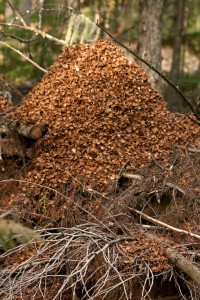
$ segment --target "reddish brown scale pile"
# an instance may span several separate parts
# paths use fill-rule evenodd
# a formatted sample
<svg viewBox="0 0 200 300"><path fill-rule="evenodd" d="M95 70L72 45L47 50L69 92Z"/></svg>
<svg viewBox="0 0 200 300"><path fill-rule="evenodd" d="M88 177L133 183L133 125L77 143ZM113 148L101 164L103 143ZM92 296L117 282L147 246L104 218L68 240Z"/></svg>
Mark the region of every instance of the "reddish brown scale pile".
<svg viewBox="0 0 200 300"><path fill-rule="evenodd" d="M121 51L113 43L106 41L99 41L91 45L77 45L66 48L39 84L27 96L22 103L11 116L23 123L44 123L49 125L48 132L44 138L37 142L35 155L32 164L32 170L28 173L28 177L35 180L55 187L65 183L71 175L79 179L87 180L92 185L104 188L111 187L123 165L130 159L129 167L141 167L149 161L149 153L162 160L166 161L172 146L176 144L183 145L193 145L199 143L199 127L187 119L177 118L169 111L157 92L147 81L147 76L142 68L133 63L128 62Z"/></svg>
<svg viewBox="0 0 200 300"><path fill-rule="evenodd" d="M8 103L10 102L4 98L0 96L0 112L2 112L12 107L12 104Z"/></svg>

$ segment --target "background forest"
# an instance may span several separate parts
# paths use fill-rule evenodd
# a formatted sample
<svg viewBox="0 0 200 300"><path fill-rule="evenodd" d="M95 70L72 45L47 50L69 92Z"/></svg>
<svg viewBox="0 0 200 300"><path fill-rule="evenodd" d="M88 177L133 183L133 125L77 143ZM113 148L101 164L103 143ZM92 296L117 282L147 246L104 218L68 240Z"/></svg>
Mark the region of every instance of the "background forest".
<svg viewBox="0 0 200 300"><path fill-rule="evenodd" d="M188 97L197 101L200 88L200 0L179 1L171 0L160 1L114 0L107 1L103 0L72 0L54 1L18 0L12 2L14 7L20 12L27 23L33 27L38 28L38 23L42 30L59 39L63 39L66 33L72 7L78 13L83 14L91 20L100 24L119 41L129 46L137 52L154 66L160 69L177 85L186 93ZM0 0L1 40L19 50L45 69L52 65L55 60L62 51L62 47L49 40L25 30L13 27L6 27L3 23L8 22L12 22L14 16L10 7L5 0ZM4 45L1 45L0 60L0 77L17 87L22 93L26 93L33 86L38 82L44 73L21 57L15 52ZM163 83L161 78L159 78L156 87L168 102L171 108L176 111L182 109L184 105L176 94L172 94L172 90ZM161 33L161 46L154 37L154 28L146 28L148 39L142 34L141 27L148 15L154 20L161 17L160 29ZM144 50L144 42L141 38L146 39L147 47L151 38L155 43L153 55L149 46L149 53L145 57ZM160 16L158 14L158 5L161 5ZM40 6L42 14L37 14ZM129 59L134 59L132 55L128 55ZM105 32L100 35L105 38ZM146 16L142 13L146 9ZM161 57L159 53L161 50Z"/></svg>

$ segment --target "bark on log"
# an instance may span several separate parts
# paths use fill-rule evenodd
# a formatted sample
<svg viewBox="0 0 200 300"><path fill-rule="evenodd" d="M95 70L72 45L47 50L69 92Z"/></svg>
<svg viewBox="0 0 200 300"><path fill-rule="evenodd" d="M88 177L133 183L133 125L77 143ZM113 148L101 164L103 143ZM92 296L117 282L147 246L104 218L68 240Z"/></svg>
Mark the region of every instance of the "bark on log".
<svg viewBox="0 0 200 300"><path fill-rule="evenodd" d="M8 130L10 130L18 133L18 134L31 139L38 139L42 137L45 132L46 132L47 128L45 125L38 124L34 125L24 125L19 123L15 121L10 120L4 117L0 117L0 133L6 132L6 128L8 128Z"/></svg>
<svg viewBox="0 0 200 300"><path fill-rule="evenodd" d="M181 253L176 250L169 244L165 242L161 239L155 235L153 234L148 233L142 229L141 228L141 233L145 235L147 238L155 240L157 243L161 245L163 249L163 253L169 260L173 265L183 272L192 280L196 283L199 288L200 288L200 269L196 266L189 260L182 255ZM130 230L123 224L120 224L122 229L131 237L135 238L135 233Z"/></svg>
<svg viewBox="0 0 200 300"><path fill-rule="evenodd" d="M168 259L178 268L181 270L191 278L198 286L200 289L200 269L195 266L192 262L185 258L182 254L170 247L169 247L165 249L165 254Z"/></svg>
<svg viewBox="0 0 200 300"><path fill-rule="evenodd" d="M17 124L18 123L11 123L11 125L9 126L11 130L16 131L21 135L28 138L34 139L38 139L42 137L44 130L43 126L37 124L35 125L30 126Z"/></svg>
<svg viewBox="0 0 200 300"><path fill-rule="evenodd" d="M162 241L161 239L156 236L151 234L145 233L145 235L149 238L156 240L158 243L162 245L164 250L164 254L171 262L173 264L180 270L184 272L187 276L195 282L200 289L200 269L197 267L190 261L186 258L179 252L172 247L167 243Z"/></svg>

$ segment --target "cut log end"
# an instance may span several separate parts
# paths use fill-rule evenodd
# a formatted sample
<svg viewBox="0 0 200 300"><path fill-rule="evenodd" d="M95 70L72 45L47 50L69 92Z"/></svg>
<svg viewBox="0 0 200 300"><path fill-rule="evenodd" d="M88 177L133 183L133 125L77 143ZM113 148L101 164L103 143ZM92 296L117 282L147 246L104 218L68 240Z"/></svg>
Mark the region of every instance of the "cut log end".
<svg viewBox="0 0 200 300"><path fill-rule="evenodd" d="M6 128L9 130L13 131L18 133L18 134L31 139L38 139L42 137L46 132L47 130L47 126L42 124L27 125L21 124L18 122L10 120L4 117L0 117L0 127L1 125L0 133Z"/></svg>
<svg viewBox="0 0 200 300"><path fill-rule="evenodd" d="M37 139L41 138L43 134L45 129L44 130L44 126L38 125L34 125L28 128L30 128L29 136L26 136L31 138L33 139Z"/></svg>
<svg viewBox="0 0 200 300"><path fill-rule="evenodd" d="M46 126L40 124L30 125L21 125L17 123L16 122L16 126L12 126L12 130L16 131L21 135L28 138L33 139L38 139L42 137L45 132L46 132L47 128Z"/></svg>

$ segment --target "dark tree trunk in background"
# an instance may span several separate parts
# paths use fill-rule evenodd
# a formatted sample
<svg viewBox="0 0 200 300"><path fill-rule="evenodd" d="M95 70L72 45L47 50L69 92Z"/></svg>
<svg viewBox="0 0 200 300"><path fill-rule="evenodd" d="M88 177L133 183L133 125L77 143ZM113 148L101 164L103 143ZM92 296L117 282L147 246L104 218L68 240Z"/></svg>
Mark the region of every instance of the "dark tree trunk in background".
<svg viewBox="0 0 200 300"><path fill-rule="evenodd" d="M177 84L180 72L181 60L181 53L182 39L184 28L184 20L185 4L185 0L179 0L175 2L176 10L175 25L174 38L174 42L173 57L170 75L170 78L173 83Z"/></svg>
<svg viewBox="0 0 200 300"><path fill-rule="evenodd" d="M182 47L182 41L184 29L185 4L185 0L178 0L174 2L174 12L175 10L173 29L174 33L173 50L173 55L171 68L170 75L170 79L174 84L178 85L181 67ZM166 99L173 111L174 110L179 110L179 107L182 107L182 104L177 102L181 101L177 98L177 94L169 87L168 86L165 93L166 97Z"/></svg>
<svg viewBox="0 0 200 300"><path fill-rule="evenodd" d="M27 11L31 11L32 5L32 0L24 0L22 1L23 0L19 1L18 7L15 8L18 10L22 15L23 13L23 18L29 25L30 21L30 14L26 14L25 12ZM14 2L13 0L12 2Z"/></svg>
<svg viewBox="0 0 200 300"><path fill-rule="evenodd" d="M139 18L138 41L138 52L140 56L146 60L155 67L160 70L161 68L161 34L162 36L161 28L162 16L163 0L139 0ZM156 89L161 93L162 91L161 80L157 74L144 65L141 65L146 69L149 76L149 80Z"/></svg>

